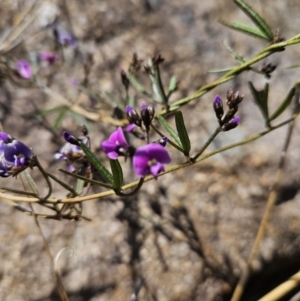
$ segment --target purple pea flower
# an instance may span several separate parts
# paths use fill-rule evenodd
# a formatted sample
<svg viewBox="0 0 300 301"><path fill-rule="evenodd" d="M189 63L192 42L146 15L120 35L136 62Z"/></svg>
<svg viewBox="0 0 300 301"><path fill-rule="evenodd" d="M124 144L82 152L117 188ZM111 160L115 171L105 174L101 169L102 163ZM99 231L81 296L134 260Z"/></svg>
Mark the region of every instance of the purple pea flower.
<svg viewBox="0 0 300 301"><path fill-rule="evenodd" d="M56 64L54 63L59 60L59 56L58 54L44 51L42 52L40 52L38 56L40 60L48 62L49 66L50 65Z"/></svg>
<svg viewBox="0 0 300 301"><path fill-rule="evenodd" d="M30 64L25 60L19 60L16 64L15 68L19 76L24 79L30 79L32 76L32 72Z"/></svg>
<svg viewBox="0 0 300 301"><path fill-rule="evenodd" d="M78 146L78 141L73 135L66 131L64 131L63 134L65 140L67 141L62 148L58 152L54 154L54 158L58 160L63 160L72 162L83 157L85 155L83 151L79 145ZM89 141L87 137L86 136L82 136L78 138L78 139L82 141L86 146L89 146Z"/></svg>
<svg viewBox="0 0 300 301"><path fill-rule="evenodd" d="M151 174L155 177L157 177L159 173L165 170L163 164L171 162L171 159L167 151L164 147L156 143L152 143L145 146L140 147L137 149L133 158L133 164L134 172L140 177L144 177L149 174Z"/></svg>
<svg viewBox="0 0 300 301"><path fill-rule="evenodd" d="M7 177L11 175L15 175L29 166L34 155L31 149L26 146L25 144L18 140L13 138L6 133L0 131L0 177Z"/></svg>
<svg viewBox="0 0 300 301"><path fill-rule="evenodd" d="M114 160L118 158L118 156L122 155L126 155L126 151L129 147L129 146L124 135L123 131L121 127L117 127L119 128L111 134L108 140L103 141L101 144L103 151L107 154L109 158Z"/></svg>

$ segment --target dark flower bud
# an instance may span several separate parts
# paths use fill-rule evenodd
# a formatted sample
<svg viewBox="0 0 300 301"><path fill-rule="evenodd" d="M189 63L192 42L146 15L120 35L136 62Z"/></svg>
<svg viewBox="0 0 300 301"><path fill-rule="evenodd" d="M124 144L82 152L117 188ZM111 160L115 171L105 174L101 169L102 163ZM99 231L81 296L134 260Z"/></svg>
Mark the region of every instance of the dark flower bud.
<svg viewBox="0 0 300 301"><path fill-rule="evenodd" d="M273 65L269 63L268 64L264 64L262 68L261 67L261 72L263 72L265 74L266 78L270 79L271 77L271 73L276 69L276 65Z"/></svg>
<svg viewBox="0 0 300 301"><path fill-rule="evenodd" d="M162 137L156 142L159 144L164 147L165 147L168 141L168 138L166 137Z"/></svg>
<svg viewBox="0 0 300 301"><path fill-rule="evenodd" d="M81 124L81 126L80 127L82 132L84 136L87 136L88 134L88 130L86 126L87 125Z"/></svg>
<svg viewBox="0 0 300 301"><path fill-rule="evenodd" d="M238 110L238 106L234 106L236 107L231 108L227 111L225 116L222 121L222 124L225 124L231 120L234 116Z"/></svg>
<svg viewBox="0 0 300 301"><path fill-rule="evenodd" d="M125 71L122 69L121 70L121 74L120 72L121 76L122 84L123 84L126 90L127 91L129 87L129 85L130 83Z"/></svg>
<svg viewBox="0 0 300 301"><path fill-rule="evenodd" d="M213 105L216 115L217 118L220 119L221 119L224 113L223 107L223 103L221 98L217 95L214 100Z"/></svg>
<svg viewBox="0 0 300 301"><path fill-rule="evenodd" d="M64 139L68 142L73 145L78 145L79 147L79 143L77 138L68 132L66 131L64 131L63 134Z"/></svg>
<svg viewBox="0 0 300 301"><path fill-rule="evenodd" d="M231 88L227 93L227 104L230 109L233 108L237 107L239 103L243 100L244 95L242 95L237 91L233 93L233 91Z"/></svg>
<svg viewBox="0 0 300 301"><path fill-rule="evenodd" d="M147 130L148 130L150 126L154 116L155 112L154 106L153 105L149 105L147 106L144 102L142 105L141 116L143 123L146 129Z"/></svg>
<svg viewBox="0 0 300 301"><path fill-rule="evenodd" d="M223 125L222 130L223 131L228 131L233 129L238 126L238 125L240 122L240 118L241 117L237 116L235 117L234 117L227 123Z"/></svg>
<svg viewBox="0 0 300 301"><path fill-rule="evenodd" d="M130 106L128 104L126 107L127 120L128 118L129 122L134 124L138 126L139 127L141 127L142 123L142 120L138 113Z"/></svg>

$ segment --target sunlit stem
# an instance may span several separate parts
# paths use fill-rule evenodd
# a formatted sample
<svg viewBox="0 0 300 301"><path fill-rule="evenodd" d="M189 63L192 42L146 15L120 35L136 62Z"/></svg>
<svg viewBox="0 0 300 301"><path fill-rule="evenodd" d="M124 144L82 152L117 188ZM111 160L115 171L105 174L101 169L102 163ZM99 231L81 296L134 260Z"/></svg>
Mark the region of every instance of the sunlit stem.
<svg viewBox="0 0 300 301"><path fill-rule="evenodd" d="M198 159L210 144L220 132L221 131L221 127L219 126L208 140L203 146L197 154L190 158L191 161L194 162Z"/></svg>

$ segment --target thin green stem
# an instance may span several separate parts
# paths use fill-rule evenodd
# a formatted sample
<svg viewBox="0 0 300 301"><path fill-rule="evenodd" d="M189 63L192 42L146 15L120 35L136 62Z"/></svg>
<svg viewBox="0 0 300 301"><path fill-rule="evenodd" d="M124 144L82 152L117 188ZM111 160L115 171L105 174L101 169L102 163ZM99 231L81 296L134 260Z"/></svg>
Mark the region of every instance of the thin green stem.
<svg viewBox="0 0 300 301"><path fill-rule="evenodd" d="M198 159L210 144L214 139L221 131L221 126L219 126L214 132L208 140L200 150L197 154L192 157L191 156L191 161L194 162Z"/></svg>
<svg viewBox="0 0 300 301"><path fill-rule="evenodd" d="M35 157L35 163L38 168L42 174L46 181L48 186L48 192L46 196L41 199L44 201L45 201L51 196L52 192L52 184L49 177L47 172L44 170L39 161L37 157L35 155L34 159Z"/></svg>
<svg viewBox="0 0 300 301"><path fill-rule="evenodd" d="M169 111L173 111L197 98L199 98L214 88L232 79L243 71L247 70L252 65L278 51L283 49L285 47L300 43L300 34L299 34L283 42L274 44L265 48L254 56L253 58L231 70L217 80L209 84L204 86L199 89L192 95L186 98L184 98L175 102L170 106ZM168 111L164 110L159 114L164 115Z"/></svg>

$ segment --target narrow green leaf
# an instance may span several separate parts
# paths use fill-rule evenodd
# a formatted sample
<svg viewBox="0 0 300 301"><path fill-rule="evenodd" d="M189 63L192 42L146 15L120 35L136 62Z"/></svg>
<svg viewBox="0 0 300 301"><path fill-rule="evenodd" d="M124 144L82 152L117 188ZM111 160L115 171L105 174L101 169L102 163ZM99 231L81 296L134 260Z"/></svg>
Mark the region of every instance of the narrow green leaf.
<svg viewBox="0 0 300 301"><path fill-rule="evenodd" d="M208 71L210 73L221 73L230 71L237 67L238 66L235 66L231 67L226 67L217 69L213 69Z"/></svg>
<svg viewBox="0 0 300 301"><path fill-rule="evenodd" d="M145 93L145 88L143 86L137 79L137 78L132 75L129 75L128 80L129 78L130 83L132 84L134 88L143 93L144 91Z"/></svg>
<svg viewBox="0 0 300 301"><path fill-rule="evenodd" d="M91 183L92 184L96 186L100 186L104 187L108 189L112 189L113 187L111 185L97 181L93 180L77 174L76 173L72 173L62 169L57 169L61 172L77 179L79 179L85 182Z"/></svg>
<svg viewBox="0 0 300 301"><path fill-rule="evenodd" d="M177 131L181 142L182 148L183 146L184 154L185 156L189 156L190 151L191 147L190 141L185 125L182 113L183 112L179 111L175 113L175 119Z"/></svg>
<svg viewBox="0 0 300 301"><path fill-rule="evenodd" d="M25 195L29 196L38 197L38 194L37 194L33 192L25 191L12 188L6 187L0 187L0 190L3 191L7 191L17 194Z"/></svg>
<svg viewBox="0 0 300 301"><path fill-rule="evenodd" d="M110 172L98 159L94 154L85 144L80 141L79 142L80 146L84 152L90 162L94 167L107 181L113 185L114 183L113 175Z"/></svg>
<svg viewBox="0 0 300 301"><path fill-rule="evenodd" d="M241 56L232 48L225 42L223 42L223 44L225 47L231 54L233 58L242 64L246 62L246 59L245 61L244 57Z"/></svg>
<svg viewBox="0 0 300 301"><path fill-rule="evenodd" d="M165 129L174 139L177 144L182 150L183 151L182 145L178 134L174 131L164 118L161 116L157 116L158 119L161 124Z"/></svg>
<svg viewBox="0 0 300 301"><path fill-rule="evenodd" d="M177 88L177 80L176 76L172 76L170 80L169 87L168 89L169 93L175 91Z"/></svg>
<svg viewBox="0 0 300 301"><path fill-rule="evenodd" d="M54 129L58 130L56 129L60 128L62 122L67 112L68 111L66 107L62 107L56 119L55 120L54 125Z"/></svg>
<svg viewBox="0 0 300 301"><path fill-rule="evenodd" d="M296 63L296 64L291 65L287 67L284 68L288 69L299 68L300 67L300 63Z"/></svg>
<svg viewBox="0 0 300 301"><path fill-rule="evenodd" d="M281 115L290 104L292 100L294 95L295 95L296 89L294 86L289 92L288 94L281 104L274 113L270 116L269 121L271 121L275 119Z"/></svg>
<svg viewBox="0 0 300 301"><path fill-rule="evenodd" d="M243 23L237 22L228 23L228 22L222 20L218 20L218 22L227 27L234 30L239 31L248 35L261 39L269 41L269 38L262 32L257 28Z"/></svg>
<svg viewBox="0 0 300 301"><path fill-rule="evenodd" d="M50 173L47 173L48 177L49 177L59 184L66 189L75 195L77 195L77 193L73 188L68 185L63 181L62 181Z"/></svg>
<svg viewBox="0 0 300 301"><path fill-rule="evenodd" d="M120 107L120 102L115 98L113 94L109 92L105 92L106 96L110 99L111 103L113 104L112 107Z"/></svg>
<svg viewBox="0 0 300 301"><path fill-rule="evenodd" d="M123 173L122 168L118 160L110 160L110 163L113 176L114 182L113 187L118 190L120 189L123 183Z"/></svg>
<svg viewBox="0 0 300 301"><path fill-rule="evenodd" d="M49 109L44 110L40 110L40 111L36 113L36 116L43 116L48 115L53 113L58 112L63 108L65 108L65 106L57 106L57 107Z"/></svg>
<svg viewBox="0 0 300 301"><path fill-rule="evenodd" d="M269 41L272 42L274 38L273 32L272 31L268 24L265 21L254 9L242 0L234 0L234 3L247 15L260 30Z"/></svg>
<svg viewBox="0 0 300 301"><path fill-rule="evenodd" d="M135 97L133 96L129 96L128 103L128 105L134 108L135 106Z"/></svg>
<svg viewBox="0 0 300 301"><path fill-rule="evenodd" d="M107 104L103 98L96 93L85 87L81 85L79 85L78 88L78 90L82 92L84 94L97 101L98 102L103 104L107 106Z"/></svg>
<svg viewBox="0 0 300 301"><path fill-rule="evenodd" d="M24 171L25 178L33 194L34 193L36 195L38 195L38 189L36 184L27 170Z"/></svg>
<svg viewBox="0 0 300 301"><path fill-rule="evenodd" d="M265 120L267 120L269 119L268 106L268 93L269 87L268 83L266 83L264 89L261 91L255 90L257 89L253 86L252 82L248 82L249 88L253 97L255 102L261 111L263 115Z"/></svg>
<svg viewBox="0 0 300 301"><path fill-rule="evenodd" d="M84 187L84 183L86 183L82 180L77 179L79 180L76 181L76 185L75 190L78 195L80 195L82 192Z"/></svg>
<svg viewBox="0 0 300 301"><path fill-rule="evenodd" d="M68 111L76 121L80 124L82 124L86 126L89 131L93 128L91 126L90 124L87 120L86 118L79 114L71 110L68 110Z"/></svg>
<svg viewBox="0 0 300 301"><path fill-rule="evenodd" d="M172 146L181 152L183 152L183 149L174 142L169 138L168 139L168 144L172 145ZM156 133L162 137L165 137L165 135L161 132L152 124L151 123L151 127L154 129Z"/></svg>

